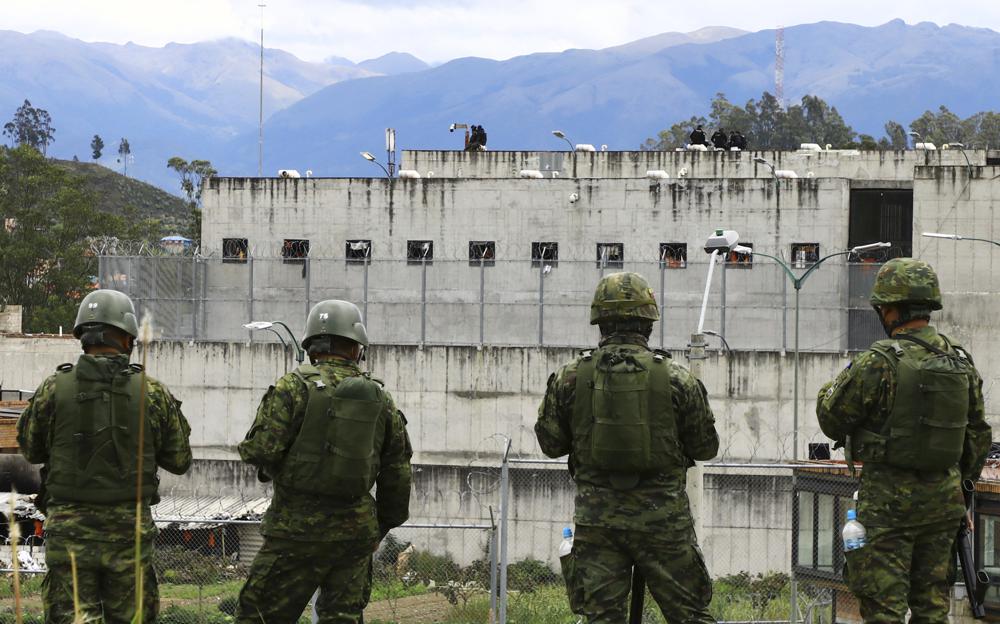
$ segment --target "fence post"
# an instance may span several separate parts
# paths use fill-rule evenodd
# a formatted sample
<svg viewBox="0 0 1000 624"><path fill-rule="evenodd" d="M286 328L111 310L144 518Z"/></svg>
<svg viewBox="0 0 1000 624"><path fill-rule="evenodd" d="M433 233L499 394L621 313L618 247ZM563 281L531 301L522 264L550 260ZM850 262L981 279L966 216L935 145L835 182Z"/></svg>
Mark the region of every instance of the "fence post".
<svg viewBox="0 0 1000 624"><path fill-rule="evenodd" d="M498 555L497 550L498 540L497 525L493 515L493 510L490 506L490 511L492 530L491 530L489 547L490 551L490 614L489 618L490 624L496 624L497 619L498 579Z"/></svg>
<svg viewBox="0 0 1000 624"><path fill-rule="evenodd" d="M720 324L719 333L724 337L727 335L726 330L726 317L727 295L727 274L728 260L724 258L722 263L721 280Z"/></svg>
<svg viewBox="0 0 1000 624"><path fill-rule="evenodd" d="M786 353L787 349L787 312L788 308L787 303L787 287L788 281L783 275L781 280L782 284L782 354ZM775 268L780 271L780 266Z"/></svg>
<svg viewBox="0 0 1000 624"><path fill-rule="evenodd" d="M427 266L426 257L422 257L421 260L422 271L421 278L421 319L420 342L421 347L425 345L426 339L426 274Z"/></svg>
<svg viewBox="0 0 1000 624"><path fill-rule="evenodd" d="M368 277L370 258L367 254L364 259L363 278L363 320L367 328L368 324Z"/></svg>
<svg viewBox="0 0 1000 624"><path fill-rule="evenodd" d="M790 602L789 606L790 610L790 624L798 624L797 587L797 578L795 572L795 567L796 561L793 561L790 570ZM799 512L796 486L797 486L795 469L792 469L792 506L793 526L795 523L795 518Z"/></svg>
<svg viewBox="0 0 1000 624"><path fill-rule="evenodd" d="M247 323L254 321L254 257L251 252L247 254L248 272L248 314ZM249 329L248 330L248 342L252 342L254 331Z"/></svg>
<svg viewBox="0 0 1000 624"><path fill-rule="evenodd" d="M508 599L507 592L508 544L509 538L508 516L509 492L510 485L509 480L509 454L511 447L511 440L507 438L501 468L501 494L500 545L499 612L499 624L506 624L507 606Z"/></svg>
<svg viewBox="0 0 1000 624"><path fill-rule="evenodd" d="M192 255L191 272L191 318L192 340L197 339L198 300L197 293L197 255Z"/></svg>
<svg viewBox="0 0 1000 624"><path fill-rule="evenodd" d="M544 345L544 264L543 254L540 254L539 265L539 309L538 332L538 346L540 347Z"/></svg>
<svg viewBox="0 0 1000 624"><path fill-rule="evenodd" d="M665 327L666 323L665 316L665 262L663 257L661 257L660 264L660 320L659 324L660 342L660 348L665 350Z"/></svg>
<svg viewBox="0 0 1000 624"><path fill-rule="evenodd" d="M305 301L306 307L305 314L307 318L311 308L311 259L307 256L304 260L305 294Z"/></svg>
<svg viewBox="0 0 1000 624"><path fill-rule="evenodd" d="M481 347L485 342L485 261L482 256L480 259L480 284L479 327L479 341Z"/></svg>

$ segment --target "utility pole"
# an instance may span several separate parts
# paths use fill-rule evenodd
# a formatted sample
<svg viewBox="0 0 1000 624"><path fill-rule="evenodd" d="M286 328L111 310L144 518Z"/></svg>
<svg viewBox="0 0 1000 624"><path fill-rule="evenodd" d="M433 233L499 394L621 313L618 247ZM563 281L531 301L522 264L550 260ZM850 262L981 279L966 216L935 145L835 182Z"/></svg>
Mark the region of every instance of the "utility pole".
<svg viewBox="0 0 1000 624"><path fill-rule="evenodd" d="M775 96L782 109L785 109L784 90L783 86L784 74L784 62L785 58L784 45L784 26L779 26L776 31L775 40Z"/></svg>
<svg viewBox="0 0 1000 624"><path fill-rule="evenodd" d="M263 72L264 52L264 9L267 5L262 3L257 6L261 9L260 22L260 59L259 74L260 78L259 87L259 110L258 155L258 177L263 177L263 82L264 76Z"/></svg>

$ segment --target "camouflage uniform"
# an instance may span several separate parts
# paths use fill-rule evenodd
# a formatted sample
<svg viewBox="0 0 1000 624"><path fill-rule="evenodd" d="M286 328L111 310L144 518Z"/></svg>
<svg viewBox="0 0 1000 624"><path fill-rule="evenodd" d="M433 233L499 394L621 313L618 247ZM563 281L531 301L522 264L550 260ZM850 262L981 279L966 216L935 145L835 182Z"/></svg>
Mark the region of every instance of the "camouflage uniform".
<svg viewBox="0 0 1000 624"><path fill-rule="evenodd" d="M352 502L288 490L278 484L261 528L266 542L255 559L248 580L240 594L237 621L243 623L296 622L317 586L321 591L317 609L320 622L358 623L371 592L371 554L383 536L407 520L411 480L410 458L412 453L402 413L397 410L389 394L385 392L381 419L386 433L379 457L376 498L368 494ZM268 390L259 407L254 424L238 448L242 459L258 467L260 477L265 480L276 478L304 420L309 394L304 381L293 373L283 376ZM363 375L355 362L336 358L317 363L324 384L333 387L347 378Z"/></svg>
<svg viewBox="0 0 1000 624"><path fill-rule="evenodd" d="M42 493L39 502L46 512L46 560L48 569L43 586L43 598L46 609L46 622L53 624L74 621L72 580L69 552L76 553L78 591L84 619L96 618L111 623L130 623L135 613L135 575L134 560L135 503L95 504L62 501ZM146 435L152 436L157 465L175 474L184 474L193 459L188 441L190 428L180 409L180 404L160 382L146 376ZM51 376L40 385L18 422L18 440L23 456L32 463L49 464L55 420L59 418L55 398L56 376ZM156 530L151 518L150 501L145 501L143 509L141 561L144 572L143 594L144 621L155 621L158 610L157 584L151 561ZM109 376L129 367L129 357L125 355L98 356L82 355L78 364L105 370Z"/></svg>
<svg viewBox="0 0 1000 624"><path fill-rule="evenodd" d="M848 585L859 601L864 622L903 623L909 606L912 623L948 621L949 593L955 569L954 545L957 531L965 510L960 481L978 478L991 444L991 428L985 421L981 377L975 372L969 388L969 407L964 449L959 464L945 471L932 472L907 470L877 461L865 461L858 498L858 518L867 529L867 547L845 553ZM857 356L837 378L823 386L818 395L817 413L822 432L842 445L858 430L880 431L888 419L896 397L897 375L886 356L871 349ZM909 334L946 352L951 344L932 327L898 329L894 335ZM880 272L882 283L892 285L893 271L904 264L895 260ZM920 301L940 301L934 276L933 289L922 293ZM873 295L874 303L888 305L893 301L878 302ZM919 270L930 270L925 264Z"/></svg>
<svg viewBox="0 0 1000 624"><path fill-rule="evenodd" d="M685 487L687 470L695 460L708 460L717 454L719 442L705 388L686 368L666 359L673 411L677 416L675 445L683 452L672 468L641 475L634 486L622 487L613 473L580 463L573 442L582 432L573 429L578 373L585 354L550 376L535 428L541 451L551 458L569 455L569 467L577 487L574 520L577 528L570 560L563 562L572 609L594 623L620 623L626 621L626 604L633 564L644 576L649 590L669 622L714 622L707 609L712 597L712 583L697 541ZM601 339L600 349L624 356L650 351L642 334L620 331ZM646 283L636 274L621 273L608 276L599 285L595 301L620 300L621 289L628 293L628 279L641 289ZM657 318L655 304L644 312L635 302L627 302L624 314L619 308L614 318ZM591 315L599 321L605 319L598 310ZM652 300L651 291L644 295Z"/></svg>

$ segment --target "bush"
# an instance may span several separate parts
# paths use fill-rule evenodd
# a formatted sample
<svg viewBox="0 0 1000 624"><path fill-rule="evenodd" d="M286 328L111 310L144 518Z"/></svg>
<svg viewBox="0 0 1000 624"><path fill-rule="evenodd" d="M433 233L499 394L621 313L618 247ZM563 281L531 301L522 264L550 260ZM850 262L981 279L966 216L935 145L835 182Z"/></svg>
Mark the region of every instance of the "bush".
<svg viewBox="0 0 1000 624"><path fill-rule="evenodd" d="M196 551L180 546L159 547L154 553L154 564L161 580L166 583L173 583L203 585L211 585L226 579L235 577L237 574L234 570L230 570L231 564L218 557L203 555Z"/></svg>
<svg viewBox="0 0 1000 624"><path fill-rule="evenodd" d="M437 584L442 584L452 581L457 581L460 577L461 569L449 555L442 556L422 551L415 551L410 556L404 575L405 580L416 581L426 584L432 580Z"/></svg>
<svg viewBox="0 0 1000 624"><path fill-rule="evenodd" d="M539 587L561 583L561 578L557 576L553 570L540 560L530 558L508 565L508 589L514 591L529 592L536 591Z"/></svg>

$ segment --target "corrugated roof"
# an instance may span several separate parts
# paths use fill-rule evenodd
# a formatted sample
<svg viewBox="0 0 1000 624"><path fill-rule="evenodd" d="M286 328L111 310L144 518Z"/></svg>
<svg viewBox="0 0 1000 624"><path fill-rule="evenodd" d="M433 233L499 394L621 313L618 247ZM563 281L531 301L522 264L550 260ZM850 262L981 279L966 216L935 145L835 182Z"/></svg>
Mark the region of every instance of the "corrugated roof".
<svg viewBox="0 0 1000 624"><path fill-rule="evenodd" d="M220 520L259 520L267 510L271 500L268 496L249 499L237 496L195 497L173 496L164 496L159 503L153 507L153 517L158 526L162 527L187 521L191 528L203 527L208 528L211 524L203 521Z"/></svg>

